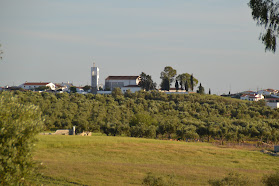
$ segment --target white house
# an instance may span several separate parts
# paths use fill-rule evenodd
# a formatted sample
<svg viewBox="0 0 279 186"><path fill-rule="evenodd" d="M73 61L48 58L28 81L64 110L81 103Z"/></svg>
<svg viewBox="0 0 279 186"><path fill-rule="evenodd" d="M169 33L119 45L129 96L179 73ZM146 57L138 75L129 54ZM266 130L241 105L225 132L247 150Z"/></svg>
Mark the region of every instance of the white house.
<svg viewBox="0 0 279 186"><path fill-rule="evenodd" d="M38 88L44 86L48 87L52 90L55 90L55 84L54 84L50 82L26 82L18 87L28 90L35 90L33 89Z"/></svg>
<svg viewBox="0 0 279 186"><path fill-rule="evenodd" d="M267 96L267 95L271 95L271 92L266 90L260 90L256 93L261 94Z"/></svg>
<svg viewBox="0 0 279 186"><path fill-rule="evenodd" d="M113 90L114 88L118 87L122 89L122 86L123 87L130 87L129 89L131 90L132 87L130 86L138 86L138 85L140 81L140 76L108 76L105 80L105 89ZM124 88L123 90L125 90L128 88Z"/></svg>
<svg viewBox="0 0 279 186"><path fill-rule="evenodd" d="M265 98L264 97L262 94L244 94L239 98L242 100L254 101L258 101Z"/></svg>
<svg viewBox="0 0 279 186"><path fill-rule="evenodd" d="M258 94L269 95L277 95L279 92L278 90L270 89L266 89L258 91Z"/></svg>

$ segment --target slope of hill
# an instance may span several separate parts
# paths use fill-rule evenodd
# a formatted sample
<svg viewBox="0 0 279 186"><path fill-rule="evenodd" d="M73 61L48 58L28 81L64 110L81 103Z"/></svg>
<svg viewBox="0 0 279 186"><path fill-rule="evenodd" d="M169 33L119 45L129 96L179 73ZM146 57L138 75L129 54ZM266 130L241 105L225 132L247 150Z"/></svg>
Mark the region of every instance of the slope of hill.
<svg viewBox="0 0 279 186"><path fill-rule="evenodd" d="M221 178L231 171L240 173L250 180L251 185L261 185L260 181L263 175L273 173L276 168L278 168L279 158L264 154L258 151L239 150L228 148L220 148L208 143L192 143L160 140L120 137L94 136L89 137L75 136L39 136L35 158L37 161L42 162L41 171L43 174L37 182L49 185L57 184L62 185L140 185L148 172L162 176L172 175L175 182L179 185L203 185L208 184L208 179Z"/></svg>
<svg viewBox="0 0 279 186"><path fill-rule="evenodd" d="M158 91L144 92L143 91L132 94L126 93L125 94L99 95L88 94L86 95L64 93L60 94L29 92L21 92L17 91L12 93L0 93L18 97L19 102L23 104L33 104L39 107L45 119L45 124L46 130L57 129L69 129L76 125L77 132L88 131L102 132L109 136L122 136L169 139L199 139L203 141L209 141L212 139L217 139L223 141L232 141L238 143L242 141L251 140L268 143L270 142L277 143L279 140L279 109L275 110L265 106L265 102L251 102L211 95L189 94L191 95L167 95Z"/></svg>

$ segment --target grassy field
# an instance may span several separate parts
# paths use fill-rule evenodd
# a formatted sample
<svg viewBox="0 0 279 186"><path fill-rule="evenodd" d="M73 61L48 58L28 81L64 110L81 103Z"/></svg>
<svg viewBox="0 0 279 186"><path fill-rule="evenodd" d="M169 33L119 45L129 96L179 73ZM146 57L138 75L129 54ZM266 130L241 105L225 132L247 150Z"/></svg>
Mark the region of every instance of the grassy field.
<svg viewBox="0 0 279 186"><path fill-rule="evenodd" d="M141 185L142 181L148 172L162 176L173 175L175 182L179 185L207 185L209 179L218 178L222 178L232 171L245 175L250 181L252 185L261 185L260 180L264 174L273 173L276 168L279 169L279 158L264 154L258 151L244 150L217 147L207 143L192 143L158 140L118 137L96 136L85 137L79 136L57 136L53 135L47 136L40 135L35 154L35 159L43 164L41 171L44 175L37 181L47 185L59 184L60 185Z"/></svg>

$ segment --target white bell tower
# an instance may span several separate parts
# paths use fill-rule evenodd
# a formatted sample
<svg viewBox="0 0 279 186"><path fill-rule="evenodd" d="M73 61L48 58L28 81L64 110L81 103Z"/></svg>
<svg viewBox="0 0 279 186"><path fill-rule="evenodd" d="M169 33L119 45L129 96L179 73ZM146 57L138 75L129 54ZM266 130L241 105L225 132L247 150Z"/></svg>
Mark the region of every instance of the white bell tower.
<svg viewBox="0 0 279 186"><path fill-rule="evenodd" d="M97 92L99 88L98 85L99 87L99 68L97 67L95 67L95 63L93 63L93 67L91 67L91 90L93 94L97 94Z"/></svg>

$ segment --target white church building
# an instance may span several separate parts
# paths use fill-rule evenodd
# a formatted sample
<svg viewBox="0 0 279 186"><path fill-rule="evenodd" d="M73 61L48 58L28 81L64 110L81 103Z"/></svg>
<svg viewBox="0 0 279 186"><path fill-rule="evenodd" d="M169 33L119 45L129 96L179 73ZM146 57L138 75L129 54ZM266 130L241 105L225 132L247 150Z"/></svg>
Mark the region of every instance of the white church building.
<svg viewBox="0 0 279 186"><path fill-rule="evenodd" d="M92 68L91 66L91 81L92 93L97 94L110 94L113 89L117 87L121 89L124 94L127 90L129 90L133 93L141 90L141 87L139 85L140 79L141 81L140 76L108 76L105 80L105 85L104 89L108 91L99 91L99 68L94 66L96 65L94 63Z"/></svg>
<svg viewBox="0 0 279 186"><path fill-rule="evenodd" d="M130 86L131 87L138 87L138 85L140 81L140 76L108 76L105 80L105 88L108 89L112 90L117 87L121 88L124 87Z"/></svg>

